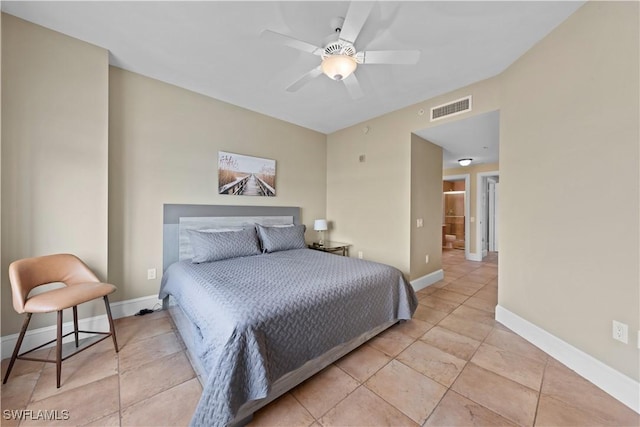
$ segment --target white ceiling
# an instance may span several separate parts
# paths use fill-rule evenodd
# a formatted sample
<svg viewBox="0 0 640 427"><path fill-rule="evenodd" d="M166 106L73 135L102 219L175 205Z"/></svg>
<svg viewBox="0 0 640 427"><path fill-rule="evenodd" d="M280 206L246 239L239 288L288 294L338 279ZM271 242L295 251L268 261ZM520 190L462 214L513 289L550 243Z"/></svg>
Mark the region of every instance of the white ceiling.
<svg viewBox="0 0 640 427"><path fill-rule="evenodd" d="M499 111L493 111L418 131L415 134L443 148L443 169L459 167L458 160L462 158L473 158L472 164L495 163L499 161L498 155L499 143Z"/></svg>
<svg viewBox="0 0 640 427"><path fill-rule="evenodd" d="M267 28L323 47L332 33L331 20L346 14L349 2L239 1L154 2L100 1L2 1L2 10L26 20L108 49L112 65L166 82L273 117L324 133L329 133L493 76L500 73L582 5L585 1L472 1L468 2L436 1L377 2L355 43L357 50L387 50L418 49L422 53L417 65L361 65L355 72L365 93L365 97L355 100L350 98L343 84L321 75L295 93L284 91L288 85L319 64L319 57L260 39L260 33ZM453 132L456 126L448 125L439 131L434 128L425 134L427 139L438 138L452 158L481 156L483 152L459 150L462 140L453 141L447 146L446 130ZM479 141L468 139L467 143L477 145Z"/></svg>

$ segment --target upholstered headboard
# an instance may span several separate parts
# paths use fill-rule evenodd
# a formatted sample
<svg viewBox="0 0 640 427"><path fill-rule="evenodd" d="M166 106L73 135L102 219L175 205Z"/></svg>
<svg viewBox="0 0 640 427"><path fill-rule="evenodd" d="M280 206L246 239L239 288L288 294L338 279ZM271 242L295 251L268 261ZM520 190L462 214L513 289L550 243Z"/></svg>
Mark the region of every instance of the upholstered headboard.
<svg viewBox="0 0 640 427"><path fill-rule="evenodd" d="M191 250L186 230L191 229L202 230L200 229L238 228L254 224L269 225L300 224L300 207L247 206L164 204L163 217L163 272L171 264L180 260L191 258Z"/></svg>

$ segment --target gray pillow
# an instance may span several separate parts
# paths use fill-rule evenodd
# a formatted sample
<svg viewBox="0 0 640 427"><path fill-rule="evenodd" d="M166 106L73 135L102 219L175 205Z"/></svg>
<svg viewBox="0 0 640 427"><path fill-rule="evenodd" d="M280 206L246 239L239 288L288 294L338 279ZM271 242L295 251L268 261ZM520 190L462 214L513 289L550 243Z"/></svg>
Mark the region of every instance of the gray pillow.
<svg viewBox="0 0 640 427"><path fill-rule="evenodd" d="M263 251L267 253L286 250L306 248L304 236L306 225L296 225L289 227L267 227L257 224L256 224Z"/></svg>
<svg viewBox="0 0 640 427"><path fill-rule="evenodd" d="M258 238L254 227L236 231L216 232L202 232L194 230L187 230L193 253L192 263L201 263L246 256L261 254Z"/></svg>

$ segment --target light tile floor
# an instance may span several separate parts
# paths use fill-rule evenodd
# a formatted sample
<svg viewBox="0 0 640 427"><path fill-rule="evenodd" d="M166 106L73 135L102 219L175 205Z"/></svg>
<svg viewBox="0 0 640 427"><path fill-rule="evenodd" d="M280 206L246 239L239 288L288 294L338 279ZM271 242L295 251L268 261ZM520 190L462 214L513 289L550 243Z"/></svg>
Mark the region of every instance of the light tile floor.
<svg viewBox="0 0 640 427"><path fill-rule="evenodd" d="M252 425L307 426L405 426L535 425L546 426L572 425L639 426L640 416L506 328L493 320L497 296L497 254L492 254L482 262L465 261L461 250L449 250L442 253L445 279L418 293L420 303L414 319L391 328L256 413ZM116 354L109 339L63 363L61 389L55 389L55 365L18 360L7 384L2 386L2 425L171 426L187 425L200 396L202 389L187 359L183 345L166 313L158 312L141 317L117 319L117 331L121 352ZM69 420L7 420L4 411L18 409L59 411L68 410ZM9 360L2 360L3 375Z"/></svg>

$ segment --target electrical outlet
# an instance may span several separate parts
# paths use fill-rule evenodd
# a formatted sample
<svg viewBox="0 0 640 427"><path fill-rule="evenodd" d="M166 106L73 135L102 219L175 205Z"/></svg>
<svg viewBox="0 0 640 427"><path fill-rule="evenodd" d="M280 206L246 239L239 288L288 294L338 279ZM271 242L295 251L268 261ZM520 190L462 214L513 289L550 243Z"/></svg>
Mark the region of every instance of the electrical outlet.
<svg viewBox="0 0 640 427"><path fill-rule="evenodd" d="M418 218L417 221L417 228L419 228L423 227L423 220L422 218Z"/></svg>
<svg viewBox="0 0 640 427"><path fill-rule="evenodd" d="M425 257L425 263L428 264L429 262L429 257L428 253Z"/></svg>
<svg viewBox="0 0 640 427"><path fill-rule="evenodd" d="M147 270L147 279L150 280L156 279L156 269L154 268Z"/></svg>
<svg viewBox="0 0 640 427"><path fill-rule="evenodd" d="M363 259L363 253L362 251L358 251L358 257L359 259Z"/></svg>
<svg viewBox="0 0 640 427"><path fill-rule="evenodd" d="M628 343L628 325L617 321L613 320L612 333L613 338L626 344Z"/></svg>

